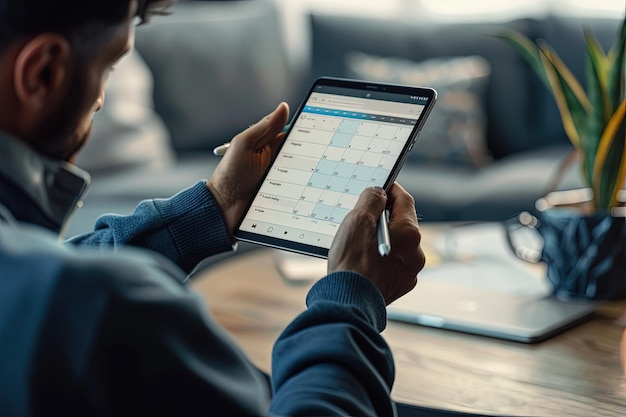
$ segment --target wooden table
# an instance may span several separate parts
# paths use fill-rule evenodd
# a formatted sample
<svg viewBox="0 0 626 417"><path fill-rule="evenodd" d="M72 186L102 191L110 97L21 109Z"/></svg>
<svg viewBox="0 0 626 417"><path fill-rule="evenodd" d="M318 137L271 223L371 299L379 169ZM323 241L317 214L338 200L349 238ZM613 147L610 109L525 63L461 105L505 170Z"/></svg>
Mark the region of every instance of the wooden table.
<svg viewBox="0 0 626 417"><path fill-rule="evenodd" d="M396 364L396 379L392 394L395 400L421 406L491 415L578 416L590 417L626 415L626 380L620 359L620 342L625 328L624 317L626 302L611 302L602 305L594 319L542 343L529 345L394 322L390 321L383 334L392 349ZM218 263L204 271L193 281L193 286L204 295L217 320L229 331L257 366L269 372L271 349L278 335L291 320L305 308L304 299L310 283L298 286L290 285L280 277L275 267L273 249L259 249Z"/></svg>

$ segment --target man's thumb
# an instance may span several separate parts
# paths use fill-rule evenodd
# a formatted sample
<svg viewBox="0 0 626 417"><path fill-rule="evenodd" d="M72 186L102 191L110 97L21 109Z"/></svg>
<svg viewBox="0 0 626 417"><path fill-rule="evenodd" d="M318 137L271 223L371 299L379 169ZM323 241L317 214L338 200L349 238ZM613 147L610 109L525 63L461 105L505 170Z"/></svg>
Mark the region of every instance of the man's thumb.
<svg viewBox="0 0 626 417"><path fill-rule="evenodd" d="M286 124L288 120L289 112L289 108L287 103L281 102L274 111L270 113L255 124L251 125L249 130L254 130L256 134L261 135L265 134L271 129L277 129L276 135Z"/></svg>

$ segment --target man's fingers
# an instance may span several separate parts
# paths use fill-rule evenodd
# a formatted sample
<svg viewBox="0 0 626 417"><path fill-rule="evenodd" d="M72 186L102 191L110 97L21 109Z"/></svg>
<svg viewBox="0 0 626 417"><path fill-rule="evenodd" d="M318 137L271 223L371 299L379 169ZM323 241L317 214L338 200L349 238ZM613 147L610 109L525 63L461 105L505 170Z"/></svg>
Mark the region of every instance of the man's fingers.
<svg viewBox="0 0 626 417"><path fill-rule="evenodd" d="M390 222L392 222L396 219L409 219L414 220L417 224L415 205L413 197L398 183L394 183L389 191L389 201L392 208Z"/></svg>
<svg viewBox="0 0 626 417"><path fill-rule="evenodd" d="M378 187L371 187L365 189L360 195L354 208L357 209L363 210L370 213L375 216L379 216L385 208L387 203L387 197L385 192L382 188Z"/></svg>

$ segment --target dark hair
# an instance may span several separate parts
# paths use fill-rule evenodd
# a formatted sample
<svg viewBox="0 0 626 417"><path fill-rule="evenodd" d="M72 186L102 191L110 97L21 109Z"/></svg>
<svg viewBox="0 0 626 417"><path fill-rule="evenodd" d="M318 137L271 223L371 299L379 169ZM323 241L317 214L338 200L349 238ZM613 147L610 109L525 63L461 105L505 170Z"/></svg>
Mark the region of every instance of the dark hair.
<svg viewBox="0 0 626 417"><path fill-rule="evenodd" d="M22 36L32 36L47 32L55 32L64 35L70 43L89 41L101 34L110 26L123 22L127 15L131 0L0 0L0 54L13 41ZM138 0L137 16L141 23L147 22L152 15L159 14L165 14L165 10L174 0Z"/></svg>

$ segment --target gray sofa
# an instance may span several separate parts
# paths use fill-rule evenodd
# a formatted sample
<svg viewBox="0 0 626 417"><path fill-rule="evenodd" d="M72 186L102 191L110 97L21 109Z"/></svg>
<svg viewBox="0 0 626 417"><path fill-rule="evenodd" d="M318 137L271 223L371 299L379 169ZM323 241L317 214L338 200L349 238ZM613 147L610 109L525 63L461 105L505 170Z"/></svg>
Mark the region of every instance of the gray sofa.
<svg viewBox="0 0 626 417"><path fill-rule="evenodd" d="M141 198L166 197L210 174L219 160L210 151L272 110L281 101L287 101L295 111L310 82L319 75L341 76L400 77L413 76L425 61L445 66L457 58L479 57L489 70L472 93L472 102L464 102L467 96L457 96L465 84L455 85L447 103L438 104L432 114L449 112L452 116L432 121L432 139L447 129L465 134L463 126L470 126L475 135L465 152L481 151L478 160L458 162L458 155L423 155L407 162L398 179L412 194L424 221L474 221L507 219L522 210L533 210L534 201L543 194L561 159L571 149L561 126L560 117L551 96L513 48L489 34L501 27L513 27L532 37L546 39L580 78L584 67L582 26L590 26L606 48L613 42L620 20L584 19L553 15L515 19L505 24L485 23L417 23L409 16L398 20L358 17L314 12L301 17L298 38L284 30L285 17L278 1L244 0L231 2L181 2L174 7L172 16L158 18L136 31L136 49L146 63L155 84L148 105L163 125L161 139L138 146L136 162L119 165L113 159L84 164L93 169L93 185L82 209L75 215L69 234L88 231L99 213L108 212L128 213ZM444 153L453 147L422 138L414 147L422 152L435 145ZM96 131L103 137L114 131L104 116L97 115ZM575 168L558 187L567 188L582 186ZM94 138L100 147L116 146L114 140ZM295 37L305 42L297 55L293 56ZM164 148L162 152L148 151L152 146ZM375 72L383 65L386 73ZM116 155L104 151L98 155Z"/></svg>

